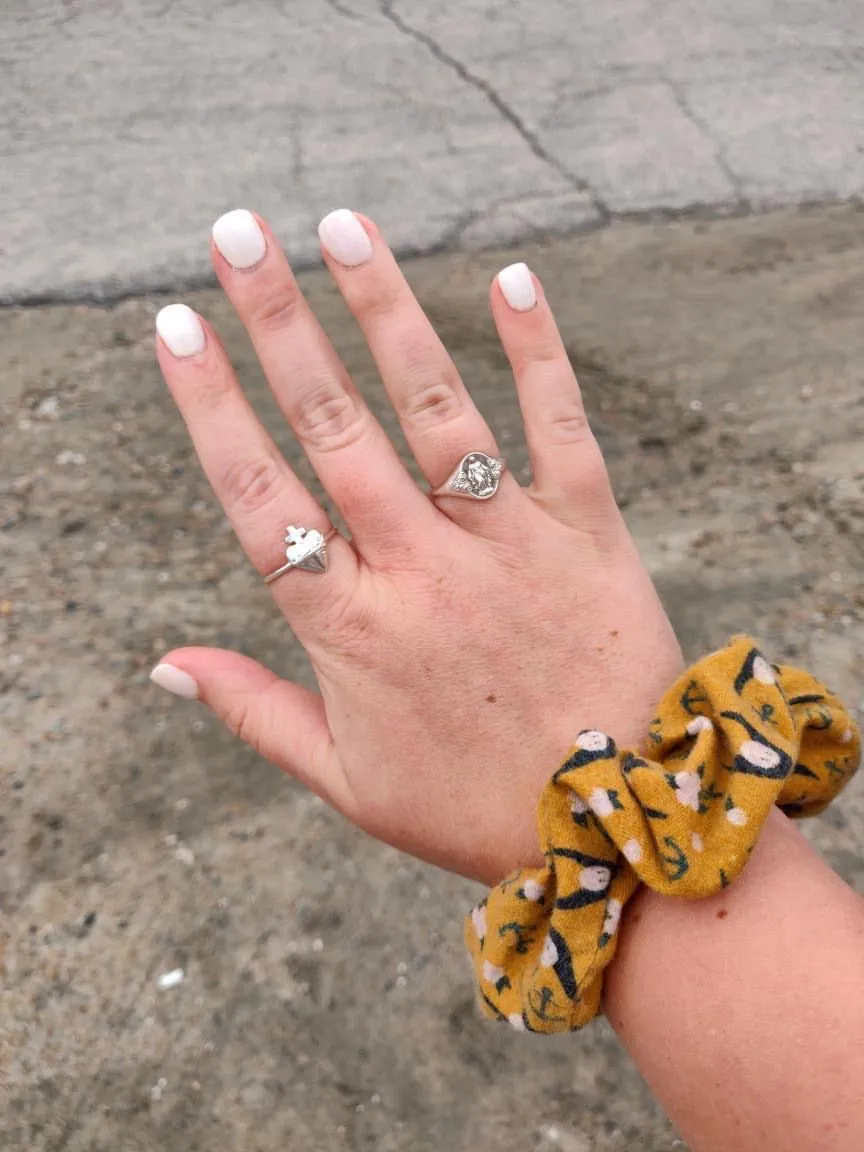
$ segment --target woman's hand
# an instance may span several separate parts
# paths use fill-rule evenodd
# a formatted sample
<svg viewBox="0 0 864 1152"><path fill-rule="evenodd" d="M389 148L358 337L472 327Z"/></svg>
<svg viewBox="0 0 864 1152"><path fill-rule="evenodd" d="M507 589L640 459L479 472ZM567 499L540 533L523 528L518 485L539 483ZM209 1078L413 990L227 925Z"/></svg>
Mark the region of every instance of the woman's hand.
<svg viewBox="0 0 864 1152"><path fill-rule="evenodd" d="M189 647L169 653L153 677L165 687L203 700L229 728L368 832L414 855L488 883L540 857L534 816L538 794L582 728L599 727L626 745L642 744L657 699L682 669L678 644L613 499L600 451L590 431L574 376L541 287L522 264L497 277L491 295L493 313L518 389L535 479L527 490L505 471L497 494L483 502L420 492L348 377L308 306L270 230L249 213L234 211L214 226L213 260L220 280L252 339L276 399L352 535L331 539L326 574L290 570L271 585L276 602L312 660L321 696L280 679L247 657L221 650ZM464 454L476 451L499 455L492 435L373 223L342 210L327 217L320 228L326 262L366 338L416 460L433 488L444 483ZM215 491L256 569L263 577L284 563L284 537L288 524L328 532L328 517L282 459L254 414L213 331L185 307L171 306L158 316L160 364Z"/></svg>

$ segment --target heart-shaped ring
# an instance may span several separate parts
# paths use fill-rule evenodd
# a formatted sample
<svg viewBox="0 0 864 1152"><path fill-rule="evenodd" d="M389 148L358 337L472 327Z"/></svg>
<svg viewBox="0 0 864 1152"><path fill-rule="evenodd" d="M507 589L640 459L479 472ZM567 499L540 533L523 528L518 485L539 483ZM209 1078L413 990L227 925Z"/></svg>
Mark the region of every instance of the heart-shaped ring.
<svg viewBox="0 0 864 1152"><path fill-rule="evenodd" d="M265 583L269 584L280 576L293 569L297 569L317 574L326 573L328 566L328 556L327 543L337 532L333 528L325 535L317 529L307 529L299 526L289 525L285 537L286 550L286 563L265 577Z"/></svg>

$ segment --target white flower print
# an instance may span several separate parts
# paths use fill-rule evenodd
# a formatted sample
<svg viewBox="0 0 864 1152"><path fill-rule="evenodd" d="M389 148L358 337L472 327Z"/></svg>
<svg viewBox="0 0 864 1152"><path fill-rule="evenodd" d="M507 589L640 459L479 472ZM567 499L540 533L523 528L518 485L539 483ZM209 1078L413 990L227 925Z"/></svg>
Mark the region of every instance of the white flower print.
<svg viewBox="0 0 864 1152"><path fill-rule="evenodd" d="M622 906L621 902L613 898L608 901L603 927L603 933L608 936L614 935L618 928L622 910Z"/></svg>
<svg viewBox="0 0 864 1152"><path fill-rule="evenodd" d="M766 771L774 768L780 763L781 755L774 749L757 741L747 740L740 746L739 754L750 763Z"/></svg>
<svg viewBox="0 0 864 1152"><path fill-rule="evenodd" d="M764 657L759 655L754 658L752 670L754 678L762 684L771 685L776 684L776 675L773 669Z"/></svg>
<svg viewBox="0 0 864 1152"><path fill-rule="evenodd" d="M604 890L608 887L611 877L611 873L609 868L602 866L591 866L582 869L579 876L579 884L581 889L594 892L599 892Z"/></svg>
<svg viewBox="0 0 864 1152"><path fill-rule="evenodd" d="M691 833L691 843L693 848L697 853L701 853L704 849L704 842L702 836L696 832Z"/></svg>
<svg viewBox="0 0 864 1152"><path fill-rule="evenodd" d="M638 863L642 856L642 850L641 846L637 840L632 838L623 845L622 850L624 857L632 864Z"/></svg>
<svg viewBox="0 0 864 1152"><path fill-rule="evenodd" d="M735 826L742 827L746 825L748 821L747 814L741 808L733 807L726 812L726 820Z"/></svg>
<svg viewBox="0 0 864 1152"><path fill-rule="evenodd" d="M524 884L522 890L526 899L533 902L537 902L543 897L545 890L544 885L533 879L528 879Z"/></svg>
<svg viewBox="0 0 864 1152"><path fill-rule="evenodd" d="M524 1032L527 1030L523 1016L519 1013L514 1013L507 1017L509 1023L514 1030Z"/></svg>
<svg viewBox="0 0 864 1152"><path fill-rule="evenodd" d="M477 937L482 941L485 937L487 933L486 908L484 905L478 905L471 911L471 919Z"/></svg>
<svg viewBox="0 0 864 1152"><path fill-rule="evenodd" d="M483 968L483 979L489 983L495 985L504 977L504 970L488 961L484 961Z"/></svg>
<svg viewBox="0 0 864 1152"><path fill-rule="evenodd" d="M540 964L544 967L552 967L558 962L558 952L556 946L548 934L545 940L540 959Z"/></svg>
<svg viewBox="0 0 864 1152"><path fill-rule="evenodd" d="M709 731L713 729L713 722L706 716L700 715L693 718L687 725L687 733L692 736L696 736L703 731Z"/></svg>
<svg viewBox="0 0 864 1152"><path fill-rule="evenodd" d="M576 815L584 815L588 810L588 805L582 798L574 794L571 798L571 812Z"/></svg>
<svg viewBox="0 0 864 1152"><path fill-rule="evenodd" d="M589 801L590 806L594 813L600 818L606 818L611 815L614 810L614 806L610 797L608 790L600 788L595 788L592 792Z"/></svg>
<svg viewBox="0 0 864 1152"><path fill-rule="evenodd" d="M682 805L689 807L698 813L700 796L701 780L697 773L686 771L681 771L674 775L676 797Z"/></svg>
<svg viewBox="0 0 864 1152"><path fill-rule="evenodd" d="M576 747L582 750L593 752L600 752L606 749L609 743L609 739L604 733L597 730L589 730L581 732L577 737L576 742Z"/></svg>

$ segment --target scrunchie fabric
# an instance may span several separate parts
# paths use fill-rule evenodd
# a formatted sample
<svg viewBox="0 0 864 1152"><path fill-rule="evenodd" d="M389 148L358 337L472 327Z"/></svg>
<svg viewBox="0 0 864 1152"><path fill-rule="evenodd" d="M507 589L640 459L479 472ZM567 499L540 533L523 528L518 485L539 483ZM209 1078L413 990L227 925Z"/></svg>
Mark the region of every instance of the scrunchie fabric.
<svg viewBox="0 0 864 1152"><path fill-rule="evenodd" d="M694 898L709 896L731 883L744 867L773 804L794 818L819 813L849 781L859 765L861 746L859 730L839 700L805 671L771 665L747 636L696 663L667 693L650 728L646 756L619 750L608 736L594 729L581 732L570 756L543 791L537 818L546 866L521 870L503 881L467 918L465 934L485 1015L508 1021L516 1029L548 1033L579 1029L599 1012L604 971L614 957L622 909L641 882L659 893Z"/></svg>

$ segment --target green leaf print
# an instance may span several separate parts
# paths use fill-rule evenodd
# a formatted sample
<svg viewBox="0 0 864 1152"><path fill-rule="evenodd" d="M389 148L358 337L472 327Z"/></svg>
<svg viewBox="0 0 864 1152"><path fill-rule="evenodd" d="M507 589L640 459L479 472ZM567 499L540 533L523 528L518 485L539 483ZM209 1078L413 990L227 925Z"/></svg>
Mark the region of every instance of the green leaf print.
<svg viewBox="0 0 864 1152"><path fill-rule="evenodd" d="M562 1006L556 1003L552 990L546 987L539 990L531 989L528 994L528 1000L531 1010L538 1019L549 1022L563 1022L567 1021L567 1016L551 1014L550 1007L566 1012L569 1006Z"/></svg>
<svg viewBox="0 0 864 1152"><path fill-rule="evenodd" d="M701 787L699 793L699 806L698 810L701 815L707 812L711 804L714 800L722 798L723 792L715 788L713 780L707 787Z"/></svg>
<svg viewBox="0 0 864 1152"><path fill-rule="evenodd" d="M516 922L510 922L500 927L498 931L499 937L503 938L509 933L513 933L515 938L514 947L517 954L526 954L533 943L535 938L524 926Z"/></svg>
<svg viewBox="0 0 864 1152"><path fill-rule="evenodd" d="M693 705L704 703L707 701L707 697L701 694L696 694L699 688L699 683L695 680L691 680L680 699L680 704L686 713L692 716L701 714L694 709Z"/></svg>
<svg viewBox="0 0 864 1152"><path fill-rule="evenodd" d="M844 766L837 763L835 760L832 759L825 761L825 766L834 779L843 779L846 775L846 771Z"/></svg>
<svg viewBox="0 0 864 1152"><path fill-rule="evenodd" d="M685 854L673 837L668 836L664 838L664 843L671 851L670 855L661 854L661 859L671 867L672 871L667 873L669 879L673 881L677 880L684 876L689 869L689 863Z"/></svg>

